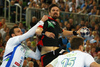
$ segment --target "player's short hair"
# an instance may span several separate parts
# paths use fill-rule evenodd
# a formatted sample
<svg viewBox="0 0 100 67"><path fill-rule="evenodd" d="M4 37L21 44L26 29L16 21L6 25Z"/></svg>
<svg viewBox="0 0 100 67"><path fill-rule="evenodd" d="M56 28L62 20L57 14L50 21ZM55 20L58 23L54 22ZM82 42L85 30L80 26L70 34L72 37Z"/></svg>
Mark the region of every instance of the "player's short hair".
<svg viewBox="0 0 100 67"><path fill-rule="evenodd" d="M74 49L79 49L79 46L82 45L83 45L84 41L85 40L81 37L75 36L73 36L70 41L71 47L71 49L76 50Z"/></svg>
<svg viewBox="0 0 100 67"><path fill-rule="evenodd" d="M50 12L53 7L58 7L59 8L57 4L51 4L49 7L48 11Z"/></svg>
<svg viewBox="0 0 100 67"><path fill-rule="evenodd" d="M14 27L10 29L9 34L11 38L12 36L13 33L14 35L14 29L17 28L18 28L18 26L14 26Z"/></svg>

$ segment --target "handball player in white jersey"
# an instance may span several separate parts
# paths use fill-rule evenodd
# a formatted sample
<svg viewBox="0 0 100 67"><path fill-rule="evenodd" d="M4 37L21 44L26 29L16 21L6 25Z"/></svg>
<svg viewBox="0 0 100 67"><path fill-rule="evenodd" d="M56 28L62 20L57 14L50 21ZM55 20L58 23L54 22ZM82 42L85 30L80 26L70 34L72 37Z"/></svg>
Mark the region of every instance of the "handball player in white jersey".
<svg viewBox="0 0 100 67"><path fill-rule="evenodd" d="M93 57L90 55L81 51L83 51L83 44L84 40L80 37L74 36L73 38L72 36L71 42L70 40L71 46L72 51L69 53L62 55L59 56L47 65L46 67L100 67L100 64L99 64L95 62Z"/></svg>
<svg viewBox="0 0 100 67"><path fill-rule="evenodd" d="M28 38L33 36L34 35L36 30L39 25L42 26L43 26L44 22L48 19L48 16L44 15L40 21L33 27L27 32L24 34L23 35L21 29L17 27L13 27L10 31L11 32L9 32L11 37L8 41L5 48L5 53L4 53L2 62L1 67L22 67L23 66L24 58L24 57L28 57L33 58L37 60L41 59L40 58L40 53L37 47L36 52L34 52L25 45L21 44L21 42Z"/></svg>

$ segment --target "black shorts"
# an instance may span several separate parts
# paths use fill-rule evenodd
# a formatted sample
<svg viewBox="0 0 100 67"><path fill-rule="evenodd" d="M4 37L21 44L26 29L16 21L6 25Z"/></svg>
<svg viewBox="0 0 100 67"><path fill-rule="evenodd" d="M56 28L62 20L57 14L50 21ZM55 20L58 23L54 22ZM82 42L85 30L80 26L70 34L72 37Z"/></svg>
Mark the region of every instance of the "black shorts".
<svg viewBox="0 0 100 67"><path fill-rule="evenodd" d="M41 63L43 67L44 67L48 64L54 59L60 55L61 55L67 51L65 50L60 48L54 51L49 52L41 56Z"/></svg>

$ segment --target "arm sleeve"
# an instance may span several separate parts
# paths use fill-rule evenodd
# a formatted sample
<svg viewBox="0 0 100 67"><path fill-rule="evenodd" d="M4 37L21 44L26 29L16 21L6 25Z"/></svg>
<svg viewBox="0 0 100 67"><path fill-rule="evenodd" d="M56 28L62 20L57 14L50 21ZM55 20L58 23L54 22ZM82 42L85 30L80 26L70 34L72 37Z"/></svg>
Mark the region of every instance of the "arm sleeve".
<svg viewBox="0 0 100 67"><path fill-rule="evenodd" d="M43 21L39 21L36 25L32 27L29 31L24 34L19 36L19 41L21 42L26 39L33 36L34 35L36 30L39 25L42 25L43 27L44 22Z"/></svg>
<svg viewBox="0 0 100 67"><path fill-rule="evenodd" d="M84 62L86 67L90 67L90 65L92 62L96 62L95 61L94 59L91 55L87 54L84 60L86 60Z"/></svg>
<svg viewBox="0 0 100 67"><path fill-rule="evenodd" d="M58 62L58 57L56 58L52 61L48 64L50 64L54 67L55 67Z"/></svg>
<svg viewBox="0 0 100 67"><path fill-rule="evenodd" d="M41 54L37 46L36 51L37 52L35 52L30 49L28 49L26 53L26 57L29 57L34 59L39 60L41 56Z"/></svg>

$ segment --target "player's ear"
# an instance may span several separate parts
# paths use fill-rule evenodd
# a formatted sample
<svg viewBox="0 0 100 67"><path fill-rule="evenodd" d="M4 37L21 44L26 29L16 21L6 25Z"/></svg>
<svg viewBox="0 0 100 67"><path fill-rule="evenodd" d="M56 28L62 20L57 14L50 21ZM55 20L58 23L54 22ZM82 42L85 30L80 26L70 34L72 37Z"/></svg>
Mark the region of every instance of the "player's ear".
<svg viewBox="0 0 100 67"><path fill-rule="evenodd" d="M83 45L80 45L79 48L79 50L83 51Z"/></svg>
<svg viewBox="0 0 100 67"><path fill-rule="evenodd" d="M12 37L16 36L14 35L16 34L11 34Z"/></svg>

